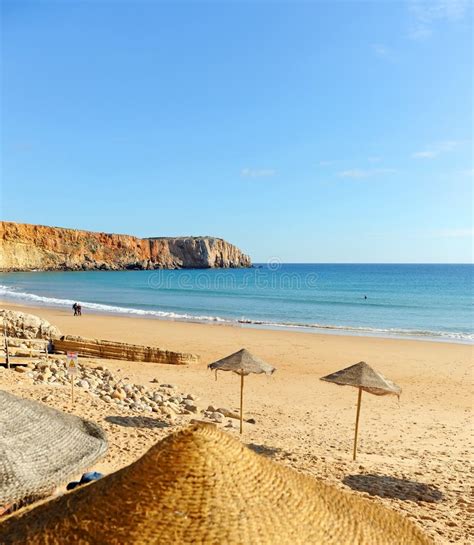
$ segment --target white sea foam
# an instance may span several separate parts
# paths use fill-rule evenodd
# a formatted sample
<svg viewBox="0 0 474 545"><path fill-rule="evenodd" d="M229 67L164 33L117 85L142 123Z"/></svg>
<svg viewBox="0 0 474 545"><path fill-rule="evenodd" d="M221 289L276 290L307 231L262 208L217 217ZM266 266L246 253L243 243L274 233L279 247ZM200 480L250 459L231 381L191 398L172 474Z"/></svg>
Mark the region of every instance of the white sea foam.
<svg viewBox="0 0 474 545"><path fill-rule="evenodd" d="M193 321L226 324L238 324L244 326L277 329L290 329L318 331L332 333L372 336L393 337L418 338L456 342L469 343L474 342L474 333L470 333L450 331L433 331L387 328L356 327L343 325L314 324L287 322L276 322L243 318L239 319L224 318L219 316L197 315L156 310L148 310L89 302L81 302L82 307L94 312L136 316L183 321ZM0 298L8 300L43 306L70 308L75 301L73 300L42 296L30 293L18 291L8 286L0 285Z"/></svg>
<svg viewBox="0 0 474 545"><path fill-rule="evenodd" d="M227 321L221 318L210 316L196 316L156 310L146 310L89 302L81 302L82 308L91 310L100 313L106 313L121 314L181 320L192 320L216 322ZM20 292L4 285L0 285L0 298L28 303L32 303L41 306L46 306L70 308L77 301L73 300L41 296L34 294L24 292Z"/></svg>

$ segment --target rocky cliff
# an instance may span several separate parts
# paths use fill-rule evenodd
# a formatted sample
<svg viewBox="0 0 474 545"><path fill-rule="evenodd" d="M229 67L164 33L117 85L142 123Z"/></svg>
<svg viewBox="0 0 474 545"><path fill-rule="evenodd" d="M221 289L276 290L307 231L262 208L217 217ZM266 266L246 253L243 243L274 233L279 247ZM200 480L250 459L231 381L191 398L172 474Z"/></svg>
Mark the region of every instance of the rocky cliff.
<svg viewBox="0 0 474 545"><path fill-rule="evenodd" d="M251 259L235 246L221 239L212 237L163 237L142 239L127 235L110 234L10 222L0 222L0 271L63 270L99 270L209 268L250 267Z"/></svg>

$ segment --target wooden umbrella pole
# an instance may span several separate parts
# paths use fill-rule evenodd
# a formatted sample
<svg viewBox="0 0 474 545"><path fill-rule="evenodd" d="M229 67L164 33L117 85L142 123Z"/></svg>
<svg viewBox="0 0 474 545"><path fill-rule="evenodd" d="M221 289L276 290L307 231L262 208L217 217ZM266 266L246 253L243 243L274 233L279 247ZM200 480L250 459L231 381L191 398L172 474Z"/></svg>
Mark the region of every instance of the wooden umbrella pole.
<svg viewBox="0 0 474 545"><path fill-rule="evenodd" d="M241 377L241 383L240 402L240 434L242 434L243 430L243 399L244 379L244 375L242 372Z"/></svg>
<svg viewBox="0 0 474 545"><path fill-rule="evenodd" d="M353 453L353 458L354 462L356 460L357 444L358 432L359 422L361 403L362 392L362 388L359 387L358 400L356 417L355 432L354 442Z"/></svg>

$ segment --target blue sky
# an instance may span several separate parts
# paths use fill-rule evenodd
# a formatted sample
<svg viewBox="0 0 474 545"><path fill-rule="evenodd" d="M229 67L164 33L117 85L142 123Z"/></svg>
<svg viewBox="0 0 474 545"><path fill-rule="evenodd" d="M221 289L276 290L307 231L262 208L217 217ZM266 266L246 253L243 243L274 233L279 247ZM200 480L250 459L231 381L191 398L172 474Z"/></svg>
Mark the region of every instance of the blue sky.
<svg viewBox="0 0 474 545"><path fill-rule="evenodd" d="M351 2L114 2L105 0L84 2L2 2L2 219L147 236L206 234L224 237L249 253L256 262L274 258L286 262L467 262L472 260L472 204L473 158L472 3L462 0Z"/></svg>

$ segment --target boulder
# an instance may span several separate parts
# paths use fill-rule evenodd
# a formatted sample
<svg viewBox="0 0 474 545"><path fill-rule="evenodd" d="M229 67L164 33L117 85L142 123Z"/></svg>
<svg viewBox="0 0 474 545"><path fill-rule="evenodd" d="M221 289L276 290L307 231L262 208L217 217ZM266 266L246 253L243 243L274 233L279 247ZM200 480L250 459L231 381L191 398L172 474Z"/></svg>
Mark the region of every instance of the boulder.
<svg viewBox="0 0 474 545"><path fill-rule="evenodd" d="M45 320L35 315L25 313L16 311L0 309L0 317L2 317L7 336L25 339L55 339L61 336L59 329Z"/></svg>

